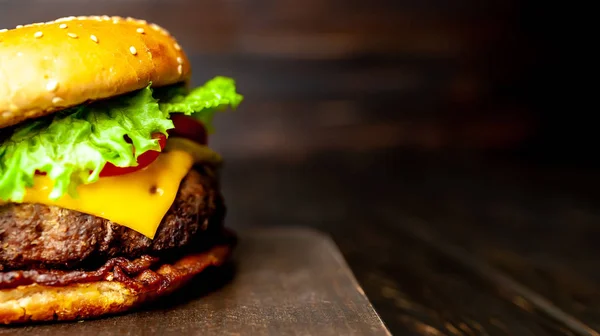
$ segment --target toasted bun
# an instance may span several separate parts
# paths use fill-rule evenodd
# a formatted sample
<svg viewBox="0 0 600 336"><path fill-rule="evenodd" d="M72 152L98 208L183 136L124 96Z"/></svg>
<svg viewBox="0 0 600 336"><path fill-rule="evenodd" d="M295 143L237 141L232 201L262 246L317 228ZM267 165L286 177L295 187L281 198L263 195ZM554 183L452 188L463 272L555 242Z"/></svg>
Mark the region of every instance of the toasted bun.
<svg viewBox="0 0 600 336"><path fill-rule="evenodd" d="M138 20L104 16L100 17L69 17L46 23L34 24L0 32L0 128L16 124L25 120L50 114L55 111L93 100L107 98L144 88L152 81L153 86L163 86L186 81L190 75L190 67L187 57L175 40L164 28Z"/></svg>
<svg viewBox="0 0 600 336"><path fill-rule="evenodd" d="M231 251L231 246L221 245L213 248L208 252L186 256L171 265L163 265L156 271L147 270L139 274L136 278L126 282L112 281L102 281L74 284L60 287L44 286L36 284L9 289L0 290L0 324L12 324L39 321L69 321L93 318L128 311L142 304L166 295L172 292L186 283L193 277L208 267L222 265L227 259Z"/></svg>

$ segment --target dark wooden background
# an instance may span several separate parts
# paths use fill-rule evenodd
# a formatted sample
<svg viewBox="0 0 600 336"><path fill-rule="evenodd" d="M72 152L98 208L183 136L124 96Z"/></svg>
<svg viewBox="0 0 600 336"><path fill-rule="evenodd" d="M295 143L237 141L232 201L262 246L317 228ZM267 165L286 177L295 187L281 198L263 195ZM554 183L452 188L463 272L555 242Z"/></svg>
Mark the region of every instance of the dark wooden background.
<svg viewBox="0 0 600 336"><path fill-rule="evenodd" d="M568 56L584 54L576 47L565 21L557 20L554 14L566 12L568 8L526 1L304 0L253 0L208 1L174 0L78 1L72 0L0 1L0 28L71 15L94 14L133 16L162 24L176 36L192 58L196 85L215 75L234 76L247 99L238 111L221 115L211 144L227 158L223 181L230 209L228 223L231 227L298 225L310 226L332 234L379 313L394 334L459 335L596 335L600 327L600 234L595 131L590 115L595 107L583 106L585 91L572 74L589 71L584 57L567 64Z"/></svg>

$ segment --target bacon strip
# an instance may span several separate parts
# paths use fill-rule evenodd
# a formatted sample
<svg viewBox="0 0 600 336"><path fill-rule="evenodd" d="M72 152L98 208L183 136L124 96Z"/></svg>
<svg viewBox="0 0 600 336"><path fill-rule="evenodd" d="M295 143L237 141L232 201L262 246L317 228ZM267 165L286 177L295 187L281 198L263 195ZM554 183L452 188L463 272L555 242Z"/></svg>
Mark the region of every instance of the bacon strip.
<svg viewBox="0 0 600 336"><path fill-rule="evenodd" d="M218 245L205 252L189 254L171 264L161 264L159 258L146 255L131 261L123 257L109 259L102 267L93 271L74 271L52 270L27 270L0 272L0 290L14 288L21 286L35 284L50 286L65 286L77 283L87 283L101 281L117 281L125 284L129 287L136 290L152 291L160 294L169 288L172 283L185 281L210 266L218 266L224 263L228 258L232 248L230 245Z"/></svg>

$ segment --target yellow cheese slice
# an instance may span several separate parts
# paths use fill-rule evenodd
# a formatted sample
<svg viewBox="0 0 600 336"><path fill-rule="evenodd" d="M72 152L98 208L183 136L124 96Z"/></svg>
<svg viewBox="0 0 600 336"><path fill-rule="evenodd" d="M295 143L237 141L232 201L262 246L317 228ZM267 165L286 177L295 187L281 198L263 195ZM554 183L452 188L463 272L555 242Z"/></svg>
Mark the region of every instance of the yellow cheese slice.
<svg viewBox="0 0 600 336"><path fill-rule="evenodd" d="M153 163L144 169L129 174L102 178L92 184L77 186L78 198L72 198L68 194L55 201L48 198L53 186L52 180L45 176L35 176L34 187L27 190L23 203L37 203L57 206L104 218L139 232L152 239L163 218L175 199L181 182L191 168L194 162L193 156L182 150L173 150L162 154Z"/></svg>

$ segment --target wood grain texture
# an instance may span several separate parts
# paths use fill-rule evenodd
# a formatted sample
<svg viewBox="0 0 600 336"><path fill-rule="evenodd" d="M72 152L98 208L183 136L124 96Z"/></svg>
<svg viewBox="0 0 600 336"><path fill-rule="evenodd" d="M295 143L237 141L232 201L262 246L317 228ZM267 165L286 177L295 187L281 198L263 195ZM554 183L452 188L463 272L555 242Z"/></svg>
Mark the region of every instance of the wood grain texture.
<svg viewBox="0 0 600 336"><path fill-rule="evenodd" d="M310 155L301 160L248 160L228 162L224 176L226 196L231 194L229 222L236 226L281 225L282 218L291 225L312 226L331 233L375 307L395 335L597 335L599 326L597 246L598 229L596 223L598 198L593 196L600 184L600 180L592 172L573 179L574 172L532 166L528 172L508 161L489 161L461 155L434 156L394 150L354 154L330 152L326 155ZM554 179L563 180L564 184L552 183Z"/></svg>
<svg viewBox="0 0 600 336"><path fill-rule="evenodd" d="M186 288L173 298L159 303L150 310L93 321L0 329L0 335L9 335L15 332L23 332L34 336L52 335L237 335L390 335L359 286L339 251L329 238L313 230L298 228L255 230L240 232L240 241L234 261L234 269L226 269L203 276ZM220 288L224 280L230 281Z"/></svg>

